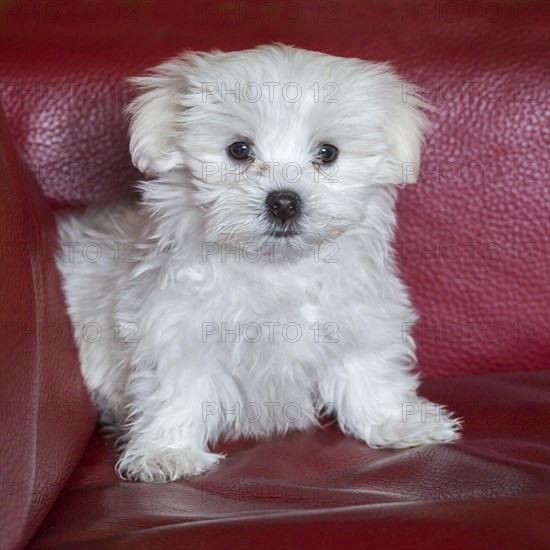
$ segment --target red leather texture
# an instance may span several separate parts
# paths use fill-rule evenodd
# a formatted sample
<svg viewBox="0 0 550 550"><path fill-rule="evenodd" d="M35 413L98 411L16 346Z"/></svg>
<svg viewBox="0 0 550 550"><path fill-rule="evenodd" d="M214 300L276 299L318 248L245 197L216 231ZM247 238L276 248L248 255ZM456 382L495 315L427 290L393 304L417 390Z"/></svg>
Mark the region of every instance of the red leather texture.
<svg viewBox="0 0 550 550"><path fill-rule="evenodd" d="M442 1L250 1L10 0L0 3L1 38L0 91L8 126L24 163L20 162L2 123L2 197L0 201L2 254L1 325L2 488L1 549L23 548L41 523L31 548L379 548L549 548L549 387L550 329L550 231L548 97L550 70L548 60L550 7L546 2ZM85 452L95 417L82 385L51 251L56 239L50 210L110 199L124 192L139 175L130 164L124 107L134 93L124 80L182 50L241 49L275 41L334 54L390 62L435 109L429 115L434 127L424 150L419 183L402 190L398 206L400 223L396 246L400 267L421 318L416 331L420 369L425 377L424 396L446 403L465 418L465 439L453 444L398 451L373 450L331 428L259 442L242 441L222 447L229 457L214 471L191 481L164 485L142 485L116 479L112 444L96 434ZM439 380L433 377L467 375Z"/></svg>
<svg viewBox="0 0 550 550"><path fill-rule="evenodd" d="M550 545L550 452L547 441L550 434L550 371L450 378L426 382L421 393L434 400L450 403L465 420L464 440L455 443L404 450L374 450L353 439L344 437L334 426L308 433L290 433L285 437L259 442L243 441L219 447L229 455L217 469L193 480L166 484L143 484L123 482L114 476L112 446L100 435L93 439L83 459L33 541L31 548L140 548L240 548L320 548L543 549Z"/></svg>
<svg viewBox="0 0 550 550"><path fill-rule="evenodd" d="M251 2L6 2L4 9L2 96L11 129L26 160L53 206L74 206L114 197L138 176L130 164L123 108L133 93L124 80L184 49L240 49L277 40L338 55L392 62L436 110L429 115L434 125L423 155L420 183L403 191L399 203L400 227L396 248L404 278L421 317L416 332L420 368L426 377L545 367L550 351L549 231L548 94L550 67L547 59L549 7L547 3L443 2L320 2Z"/></svg>
<svg viewBox="0 0 550 550"><path fill-rule="evenodd" d="M95 425L95 410L90 404L79 370L69 320L66 314L57 271L46 247L54 235L53 217L38 187L21 165L11 143L3 116L0 110L2 134L0 163L2 174L0 209L1 215L0 227L2 256L0 326L0 352L1 458L0 463L1 497L1 549L20 548L30 539L58 495L82 454Z"/></svg>

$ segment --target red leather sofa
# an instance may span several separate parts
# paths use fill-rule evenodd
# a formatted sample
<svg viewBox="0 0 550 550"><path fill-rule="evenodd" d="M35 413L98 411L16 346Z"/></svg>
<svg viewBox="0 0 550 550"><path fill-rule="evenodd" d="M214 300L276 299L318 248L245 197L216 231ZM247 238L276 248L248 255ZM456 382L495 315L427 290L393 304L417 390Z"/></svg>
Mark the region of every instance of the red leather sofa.
<svg viewBox="0 0 550 550"><path fill-rule="evenodd" d="M1 97L2 101L1 220L2 265L1 376L1 548L330 548L548 548L550 544L550 416L549 165L548 161L549 5L541 2L326 1L218 2L116 0L112 1L2 1ZM95 413L82 382L56 271L53 213L60 208L78 207L123 193L138 175L130 163L123 107L134 92L124 79L184 49L241 49L274 40L344 56L390 61L436 109L430 116L434 127L424 151L419 184L402 191L399 203L400 226L396 246L401 269L421 318L415 332L425 397L449 404L465 421L462 441L405 450L374 450L340 433L334 426L259 442L241 441L220 446L229 456L216 470L191 480L167 484L136 484L115 477L113 444L95 431Z"/></svg>

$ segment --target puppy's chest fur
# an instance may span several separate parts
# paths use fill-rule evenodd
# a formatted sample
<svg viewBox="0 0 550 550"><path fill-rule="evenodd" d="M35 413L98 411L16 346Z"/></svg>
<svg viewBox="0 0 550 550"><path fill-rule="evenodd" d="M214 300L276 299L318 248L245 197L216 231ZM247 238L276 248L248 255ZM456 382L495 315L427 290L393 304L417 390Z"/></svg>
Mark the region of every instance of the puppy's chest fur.
<svg viewBox="0 0 550 550"><path fill-rule="evenodd" d="M369 268L369 256L352 237L338 240L338 257L335 263L315 254L306 254L297 262L265 259L253 262L220 253L204 258L204 244L199 237L193 237L179 250L163 250L149 243L146 219L132 210L118 206L59 223L62 240L83 242L94 240L107 251L115 240L124 250L124 243L134 243L138 251L131 262L61 263L72 320L81 327L88 323L99 323L105 335L111 335L113 324L120 329L115 344L106 338L93 343L78 337L83 373L89 387L103 403L124 402L130 398L128 387L145 387L154 392L155 380L171 378L174 388L185 394L196 380L210 379L227 389L227 402L246 401L268 402L291 398L305 409L313 403L317 380L360 348L383 345L387 339L389 324L400 323L407 313L398 302L401 288L391 272ZM382 327L379 320L381 296L390 291L385 297L386 321Z"/></svg>
<svg viewBox="0 0 550 550"><path fill-rule="evenodd" d="M311 256L294 263L274 263L264 260L254 264L240 260L222 261L220 257L211 258L205 264L196 255L188 258L179 271L178 280L159 292L158 303L164 303L164 296L179 296L179 323L182 337L213 364L219 365L234 375L259 376L263 375L276 376L281 373L280 365L291 364L295 368L301 366L310 373L315 369L315 365L326 364L328 355L336 361L342 341L341 331L344 327L343 304L333 302L340 293L337 266L320 266Z"/></svg>

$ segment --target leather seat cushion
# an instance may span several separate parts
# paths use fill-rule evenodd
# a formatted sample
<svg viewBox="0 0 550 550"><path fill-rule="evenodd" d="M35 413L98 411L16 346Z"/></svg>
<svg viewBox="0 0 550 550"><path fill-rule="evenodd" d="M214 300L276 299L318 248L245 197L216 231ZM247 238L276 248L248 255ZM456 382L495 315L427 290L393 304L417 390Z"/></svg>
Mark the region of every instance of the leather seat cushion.
<svg viewBox="0 0 550 550"><path fill-rule="evenodd" d="M464 438L456 443L401 450L375 450L354 439L344 437L334 425L311 432L290 432L286 436L258 442L242 441L218 446L228 456L215 470L194 479L167 484L144 484L121 481L115 475L112 442L96 433L81 462L37 534L30 548L151 548L342 548L346 547L483 548L542 548L550 539L550 446L550 370L449 378L425 382L421 391L426 397L449 404L465 419Z"/></svg>

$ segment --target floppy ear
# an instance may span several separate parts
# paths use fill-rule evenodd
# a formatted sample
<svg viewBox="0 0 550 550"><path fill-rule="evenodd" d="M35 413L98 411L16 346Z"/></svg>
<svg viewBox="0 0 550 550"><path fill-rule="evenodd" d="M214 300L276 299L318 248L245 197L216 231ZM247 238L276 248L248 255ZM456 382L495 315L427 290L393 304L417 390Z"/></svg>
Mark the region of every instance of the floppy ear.
<svg viewBox="0 0 550 550"><path fill-rule="evenodd" d="M177 136L180 123L180 117L185 107L177 103L186 87L186 69L189 63L185 57L179 57L168 61L152 69L150 75L129 80L138 86L142 92L128 107L128 112L131 116L130 133L130 151L133 163L143 174L160 175L183 165L183 154L178 148Z"/></svg>
<svg viewBox="0 0 550 550"><path fill-rule="evenodd" d="M393 75L392 92L388 96L390 103L388 107L388 123L384 129L390 152L390 168L395 179L395 183L415 183L418 176L421 150L425 134L429 128L429 121L421 109L430 109L429 105L422 101L420 97L414 92L414 87L403 82L397 77Z"/></svg>

